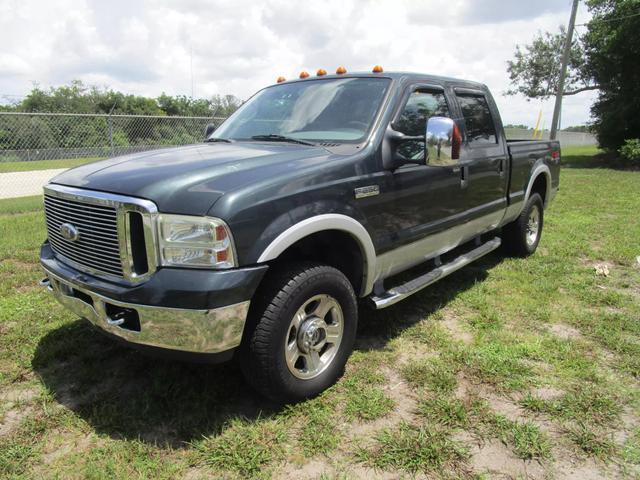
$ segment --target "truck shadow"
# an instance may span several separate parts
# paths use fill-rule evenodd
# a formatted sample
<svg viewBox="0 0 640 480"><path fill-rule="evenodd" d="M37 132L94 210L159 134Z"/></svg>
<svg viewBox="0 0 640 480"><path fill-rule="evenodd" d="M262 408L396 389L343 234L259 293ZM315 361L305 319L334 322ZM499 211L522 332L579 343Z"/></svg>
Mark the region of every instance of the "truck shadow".
<svg viewBox="0 0 640 480"><path fill-rule="evenodd" d="M98 432L116 438L139 439L150 444L175 448L185 447L191 441L223 432L227 423L235 417L253 421L276 413L286 408L261 398L246 384L236 363L217 365L193 364L148 357L133 349L122 346L103 336L85 320L77 320L50 332L40 340L32 360L32 366L54 399L78 415ZM407 328L442 308L460 293L486 278L488 270L501 261L502 257L493 253L395 306L379 311L364 307L360 309L360 322L356 350L384 349L387 343Z"/></svg>
<svg viewBox="0 0 640 480"><path fill-rule="evenodd" d="M505 258L498 250L470 264L421 291L390 307L380 310L376 310L368 305L364 305L360 308L358 330L355 349L362 351L384 349L389 341L395 338L408 328L440 310L459 295L477 283L485 280L488 275L487 271L500 263Z"/></svg>

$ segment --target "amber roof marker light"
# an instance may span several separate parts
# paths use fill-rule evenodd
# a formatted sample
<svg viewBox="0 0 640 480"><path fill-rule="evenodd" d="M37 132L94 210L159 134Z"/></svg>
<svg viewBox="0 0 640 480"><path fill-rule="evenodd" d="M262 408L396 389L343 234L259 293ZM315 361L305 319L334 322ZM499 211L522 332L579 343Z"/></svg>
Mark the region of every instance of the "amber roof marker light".
<svg viewBox="0 0 640 480"><path fill-rule="evenodd" d="M327 75L327 71L324 69L321 68L317 70L316 75L318 76L322 76Z"/></svg>
<svg viewBox="0 0 640 480"><path fill-rule="evenodd" d="M279 76L277 79L277 83L281 83L286 81L286 78L282 76Z"/></svg>
<svg viewBox="0 0 640 480"><path fill-rule="evenodd" d="M302 71L299 76L300 79L304 79L309 77L311 75L306 71Z"/></svg>
<svg viewBox="0 0 640 480"><path fill-rule="evenodd" d="M340 75L343 74L347 73L347 71L345 67L343 66L339 66L336 70L336 74Z"/></svg>
<svg viewBox="0 0 640 480"><path fill-rule="evenodd" d="M383 69L381 65L375 65L372 70L373 73L382 73L383 71Z"/></svg>

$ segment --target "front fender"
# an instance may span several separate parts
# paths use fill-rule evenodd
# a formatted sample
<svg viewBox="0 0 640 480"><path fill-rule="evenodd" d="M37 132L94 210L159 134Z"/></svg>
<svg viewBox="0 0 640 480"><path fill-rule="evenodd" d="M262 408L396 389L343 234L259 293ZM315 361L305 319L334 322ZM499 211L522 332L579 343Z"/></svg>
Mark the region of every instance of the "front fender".
<svg viewBox="0 0 640 480"><path fill-rule="evenodd" d="M371 237L365 226L364 219L352 208L328 209L326 204L321 208L317 205L298 206L291 211L278 217L268 225L255 243L249 257L257 263L264 263L275 259L296 242L315 233L332 230L342 231L352 236L359 246L364 263L363 268L362 295L371 291L375 272L376 253Z"/></svg>

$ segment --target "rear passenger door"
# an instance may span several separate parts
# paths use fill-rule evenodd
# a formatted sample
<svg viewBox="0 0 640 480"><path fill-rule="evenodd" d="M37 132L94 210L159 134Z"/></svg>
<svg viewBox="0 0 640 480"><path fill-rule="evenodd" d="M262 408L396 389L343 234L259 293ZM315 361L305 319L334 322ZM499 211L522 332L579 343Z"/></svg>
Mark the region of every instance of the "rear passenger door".
<svg viewBox="0 0 640 480"><path fill-rule="evenodd" d="M455 95L464 121L463 144L461 151L461 162L463 170L463 184L468 221L474 221L479 229L485 229L497 226L506 207L507 170L508 162L504 139L501 134L502 130L493 99L483 90L472 90L455 88Z"/></svg>

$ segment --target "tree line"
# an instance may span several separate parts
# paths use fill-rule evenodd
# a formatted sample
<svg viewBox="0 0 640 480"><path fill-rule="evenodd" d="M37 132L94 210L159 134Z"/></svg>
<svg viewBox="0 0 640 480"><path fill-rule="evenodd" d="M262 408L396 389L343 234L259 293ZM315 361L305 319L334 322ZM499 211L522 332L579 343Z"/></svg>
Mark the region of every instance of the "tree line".
<svg viewBox="0 0 640 480"><path fill-rule="evenodd" d="M627 155L629 148L623 149L624 145L640 138L640 52L640 0L586 0L585 3L592 16L588 23L578 26L578 34L571 46L569 66L563 95L575 95L588 90L596 90L599 96L590 109L594 120L592 126L601 147ZM507 62L507 69L511 82L507 95L522 94L528 98L546 99L555 94L558 86L562 49L566 36L565 30L562 26L559 31L539 33L530 44L517 47L512 60ZM640 161L640 151L636 160Z"/></svg>
<svg viewBox="0 0 640 480"><path fill-rule="evenodd" d="M85 85L81 80L74 80L68 85L43 89L36 84L32 89L22 100L8 105L0 105L0 111L32 112L45 113L80 113L128 115L136 115L225 117L230 115L242 104L242 100L232 95L215 95L209 98L193 98L183 95L171 96L164 93L155 98L123 93L110 89Z"/></svg>
<svg viewBox="0 0 640 480"><path fill-rule="evenodd" d="M35 86L28 95L20 101L10 105L0 106L0 110L10 112L136 115L163 117L167 118L142 118L115 116L110 117L42 116L5 116L0 124L0 148L3 160L16 160L32 158L34 150L43 158L62 158L82 156L106 156L116 151L125 152L152 145L181 145L202 141L205 127L211 117L227 117L241 105L242 101L233 95L218 95L205 99L195 99L184 96L171 96L164 93L156 98L127 94L113 90L84 85L81 81L74 81L67 85L45 89ZM192 117L206 117L202 120L172 118L177 116Z"/></svg>

